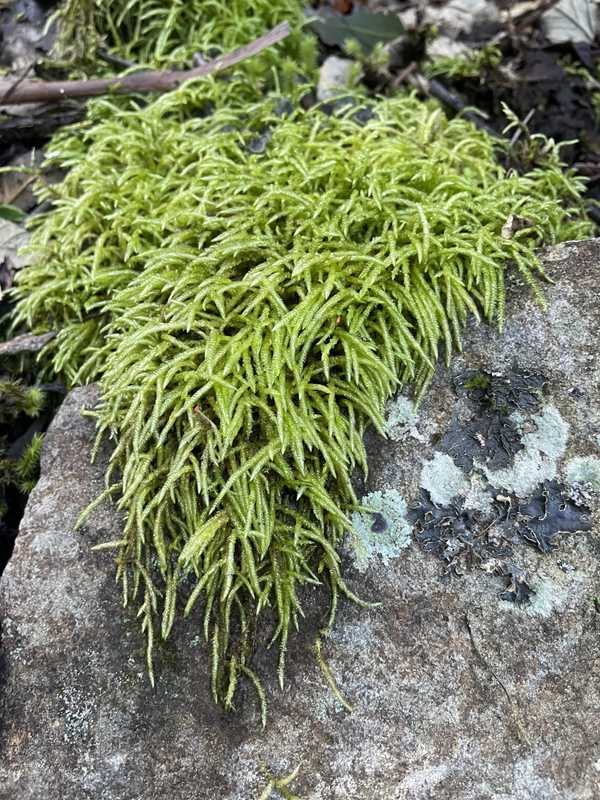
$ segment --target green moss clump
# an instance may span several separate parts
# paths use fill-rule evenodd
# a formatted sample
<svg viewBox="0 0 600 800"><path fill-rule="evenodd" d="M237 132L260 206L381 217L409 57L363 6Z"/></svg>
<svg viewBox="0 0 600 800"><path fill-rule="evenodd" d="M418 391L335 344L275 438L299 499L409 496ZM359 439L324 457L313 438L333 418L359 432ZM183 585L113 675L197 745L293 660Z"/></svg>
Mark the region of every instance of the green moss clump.
<svg viewBox="0 0 600 800"><path fill-rule="evenodd" d="M24 418L34 418L39 416L45 403L45 394L36 387L27 387L17 380L5 376L0 378L0 524L8 509L7 494L15 491L22 495L29 494L36 482L42 441L42 433L33 433L25 445L15 448L15 440L19 435L19 421Z"/></svg>
<svg viewBox="0 0 600 800"><path fill-rule="evenodd" d="M96 412L100 434L116 440L106 484L126 516L122 539L114 544L126 602L136 603L147 638L150 670L154 636L168 637L182 598L187 616L202 597L204 631L212 646L212 685L215 698L231 708L240 674L263 692L250 664L253 622L266 607L273 608L282 682L288 635L302 614L298 588L323 581L330 586L332 605L326 629L332 624L340 591L348 594L337 553L357 503L350 477L355 467L367 468L362 433L370 423L382 431L384 403L404 381L426 384L442 346L448 358L470 313L503 323L505 270L510 263L531 286L540 270L534 247L589 232L578 205L579 180L561 171L555 151L549 151L546 166L524 175L505 172L495 160L496 143L462 119L447 120L439 108L410 96L381 101L367 109L358 97L336 116L301 109L280 96L249 105L247 80L192 83L142 109L98 101L88 122L55 138L52 162L71 169L62 183L42 190L54 209L34 219L35 263L19 272L17 322L36 330L61 329L47 349L53 368L72 384L98 380L103 398ZM502 238L502 228L511 213L531 221L527 234Z"/></svg>
<svg viewBox="0 0 600 800"><path fill-rule="evenodd" d="M463 55L433 58L431 62L425 65L425 74L430 78L441 75L453 78L465 79L479 77L483 79L485 74L499 65L503 55L496 45L487 45L479 49L468 52Z"/></svg>
<svg viewBox="0 0 600 800"><path fill-rule="evenodd" d="M297 71L299 64L311 70L315 65L316 44L313 39L302 35L300 29L304 22L303 4L295 0L179 0L101 0L64 0L55 17L59 25L60 34L58 44L59 53L79 65L97 63L97 49L105 47L114 55L140 66L167 67L171 65L189 65L194 54L213 57L246 44L285 20L291 24L293 34L276 49L271 49L248 61L244 68L256 74L263 73L270 67L287 68L284 59L288 58L287 69Z"/></svg>
<svg viewBox="0 0 600 800"><path fill-rule="evenodd" d="M468 380L464 381L463 386L465 390L471 390L478 389L485 390L489 388L490 384L490 378L486 373L482 372L480 373L476 373L471 377Z"/></svg>

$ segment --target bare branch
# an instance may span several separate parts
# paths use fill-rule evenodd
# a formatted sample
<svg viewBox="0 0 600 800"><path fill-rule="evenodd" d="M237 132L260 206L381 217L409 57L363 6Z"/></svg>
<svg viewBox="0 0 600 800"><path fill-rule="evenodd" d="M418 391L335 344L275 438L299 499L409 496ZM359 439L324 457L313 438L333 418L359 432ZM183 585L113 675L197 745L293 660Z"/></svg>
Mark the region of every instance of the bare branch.
<svg viewBox="0 0 600 800"><path fill-rule="evenodd" d="M115 78L48 82L44 81L24 80L16 84L11 81L0 81L0 105L42 102L48 103L61 101L67 98L77 98L97 96L109 93L123 94L127 93L164 92L170 91L189 79L201 77L220 72L253 56L287 37L291 33L289 23L283 22L264 35L244 46L228 54L190 70L178 71L146 71Z"/></svg>

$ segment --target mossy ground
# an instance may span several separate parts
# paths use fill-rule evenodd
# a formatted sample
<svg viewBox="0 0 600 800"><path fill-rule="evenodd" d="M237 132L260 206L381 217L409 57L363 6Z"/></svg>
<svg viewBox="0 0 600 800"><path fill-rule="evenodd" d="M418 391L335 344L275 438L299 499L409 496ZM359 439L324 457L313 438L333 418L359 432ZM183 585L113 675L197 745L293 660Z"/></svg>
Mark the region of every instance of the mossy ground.
<svg viewBox="0 0 600 800"><path fill-rule="evenodd" d="M102 0L64 0L55 16L61 27L55 53L65 58L75 67L98 71L97 48L106 48L113 56L136 65L153 67L188 66L192 57L209 58L247 44L284 20L290 23L292 34L277 50L265 51L244 65L245 71L268 80L270 69L297 71L299 67L310 70L315 66L316 42L300 33L305 20L303 5L295 0L195 0L172 0L166 4L163 0Z"/></svg>
<svg viewBox="0 0 600 800"><path fill-rule="evenodd" d="M0 375L0 575L11 553L19 517L25 504L26 498L36 482L44 427L43 420L37 426L34 421L39 418L46 400L44 393L37 387L24 385L22 381L15 379L8 374Z"/></svg>
<svg viewBox="0 0 600 800"><path fill-rule="evenodd" d="M150 671L154 637L169 635L181 598L187 615L202 597L204 631L213 651L212 687L215 698L231 708L239 676L250 678L262 698L260 682L250 667L255 616L268 605L275 611L281 682L288 636L303 614L297 594L301 585L327 581L333 602L323 630L332 626L340 591L351 595L341 573L338 552L357 504L350 478L355 467L367 468L362 433L370 423L382 430L384 402L406 381L424 387L441 349L449 359L469 313L503 324L505 272L510 264L534 288L539 268L535 247L588 232L578 198L582 183L561 170L556 150L547 147L544 164L524 176L505 171L495 160L499 145L461 119L448 120L437 106L406 95L377 102L354 95L332 115L299 107L304 90L289 79L282 94L281 74L293 75L281 60L281 70L242 69L225 79L192 83L152 102L99 100L93 103L86 122L55 137L49 159L69 171L61 184L39 189L54 207L34 221L34 264L19 275L16 324L60 333L45 351L49 369L73 383L100 381L104 398L96 412L99 430L116 441L106 486L127 516L122 539L113 543L126 602L137 603L147 640ZM256 6L251 18L257 34L291 11L289 4ZM156 61L156 29L140 35L136 49ZM511 213L528 220L528 227L507 238L501 232ZM178 58L177 42L166 37L163 50ZM233 4L230 9L242 17L249 4ZM314 52L298 33L298 47ZM244 41L255 30L239 26ZM222 34L224 50L234 44ZM202 42L219 39L213 31Z"/></svg>

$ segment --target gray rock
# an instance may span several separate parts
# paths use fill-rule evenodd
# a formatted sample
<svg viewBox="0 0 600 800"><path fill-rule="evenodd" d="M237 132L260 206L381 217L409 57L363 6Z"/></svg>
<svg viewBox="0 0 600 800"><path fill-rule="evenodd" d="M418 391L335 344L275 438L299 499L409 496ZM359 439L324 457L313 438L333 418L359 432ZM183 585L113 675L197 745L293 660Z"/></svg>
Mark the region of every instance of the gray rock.
<svg viewBox="0 0 600 800"><path fill-rule="evenodd" d="M474 53L474 49L450 36L438 36L426 44L426 54L429 59L450 58L458 58L467 57Z"/></svg>
<svg viewBox="0 0 600 800"><path fill-rule="evenodd" d="M335 56L329 56L325 60L320 68L317 90L317 96L318 100L323 101L331 99L348 89L350 85L355 62L349 59L342 58Z"/></svg>
<svg viewBox="0 0 600 800"><path fill-rule="evenodd" d="M270 696L270 719L263 733L253 693L242 692L235 715L225 715L212 704L198 620L180 624L159 659L155 692L145 676L143 645L133 613L121 608L110 556L89 546L119 536L119 518L109 506L101 508L79 534L72 530L81 508L101 490L104 453L96 467L88 464L94 423L78 413L96 398L94 387L77 390L66 399L46 438L40 482L31 497L12 558L0 582L2 641L0 720L0 800L156 800L243 800L258 797L267 783L262 767L280 777L301 766L290 788L300 797L315 800L541 800L591 800L600 797L600 746L597 735L600 704L600 616L594 599L599 593L598 499L591 484L571 485L573 460L599 456L600 240L556 247L546 254L547 273L557 282L544 287L549 306L545 313L515 280L509 293L509 315L502 335L484 325L468 329L463 354L454 358L450 371L440 368L421 406L394 441L369 435L371 471L363 492L380 500L357 569L348 558L346 569L351 588L383 605L368 611L343 601L336 630L323 649L342 692L355 707L348 715L326 687L309 649L319 622L319 591L306 595L307 627L290 643L289 676L284 692L276 688L276 653L259 654L255 663ZM482 452L447 452L483 420L487 436L494 434L494 419L466 374L515 374L516 367L544 374L546 384L541 396L511 384L508 392L519 408L501 422L517 437L503 472L524 458L543 476L555 476L540 500L492 488L487 480L490 441L476 437ZM442 512L435 505L422 523L445 513L443 561L400 534L419 494L422 471L442 451L462 465L467 493ZM552 516L573 532L554 536L555 549L545 553L525 542L519 531L547 535ZM511 551L510 557L489 555L496 535ZM499 598L502 591L526 596L533 589L523 606ZM386 516L395 513L392 544L386 548ZM440 578L451 562L465 573ZM594 531L582 510L582 502L593 510Z"/></svg>
<svg viewBox="0 0 600 800"><path fill-rule="evenodd" d="M425 9L425 21L434 25L443 33L453 37L462 34L468 34L476 25L480 26L493 23L498 19L499 13L496 4L490 0L460 0L460 2L449 2L441 8L428 3Z"/></svg>
<svg viewBox="0 0 600 800"><path fill-rule="evenodd" d="M19 252L23 248L28 244L29 238L29 233L21 226L7 220L0 220L0 294L5 290L11 288L13 281L15 272L27 263L27 259Z"/></svg>

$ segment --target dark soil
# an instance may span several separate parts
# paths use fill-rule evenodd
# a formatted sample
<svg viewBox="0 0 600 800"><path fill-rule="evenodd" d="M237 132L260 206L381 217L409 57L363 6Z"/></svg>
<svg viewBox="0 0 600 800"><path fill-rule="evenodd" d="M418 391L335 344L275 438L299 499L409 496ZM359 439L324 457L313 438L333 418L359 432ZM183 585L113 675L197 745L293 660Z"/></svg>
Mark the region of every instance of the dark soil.
<svg viewBox="0 0 600 800"><path fill-rule="evenodd" d="M501 106L505 104L522 120L530 116L528 127L532 133L542 133L558 142L574 142L561 149L564 162L589 178L589 197L600 200L600 130L599 117L594 105L594 93L600 98L600 83L595 92L590 90L589 78L583 77L589 66L582 62L574 48L566 47L561 48L521 41L513 42L507 41L502 49L503 57L501 64L475 79L449 79L445 82L450 89L458 93L467 105L474 106L487 114L490 123L499 133L508 122ZM600 64L600 48L593 58Z"/></svg>

